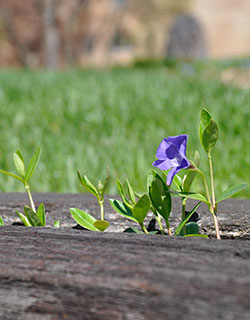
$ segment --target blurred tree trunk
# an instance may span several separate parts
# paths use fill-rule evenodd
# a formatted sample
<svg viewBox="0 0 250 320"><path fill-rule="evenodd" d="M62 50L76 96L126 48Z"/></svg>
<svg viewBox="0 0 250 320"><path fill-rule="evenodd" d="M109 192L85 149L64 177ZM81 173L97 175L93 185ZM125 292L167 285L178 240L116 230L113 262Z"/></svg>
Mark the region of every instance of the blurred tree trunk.
<svg viewBox="0 0 250 320"><path fill-rule="evenodd" d="M43 0L43 16L44 38L44 60L45 66L49 69L55 69L59 67L59 38L56 25L56 16L55 18L56 4L57 0Z"/></svg>
<svg viewBox="0 0 250 320"><path fill-rule="evenodd" d="M8 38L13 47L16 48L16 56L18 60L18 63L22 66L27 67L27 48L25 44L21 41L20 40L17 35L14 20L14 14L12 8L8 8L8 6L4 7L0 6L0 18L5 28L5 30L8 36Z"/></svg>

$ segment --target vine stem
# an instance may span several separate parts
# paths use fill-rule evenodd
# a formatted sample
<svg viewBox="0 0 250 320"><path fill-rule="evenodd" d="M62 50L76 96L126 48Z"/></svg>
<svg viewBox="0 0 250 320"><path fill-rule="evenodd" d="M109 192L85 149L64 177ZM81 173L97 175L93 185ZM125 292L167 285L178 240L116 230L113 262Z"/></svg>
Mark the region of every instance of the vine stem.
<svg viewBox="0 0 250 320"><path fill-rule="evenodd" d="M185 209L187 198L182 198L182 220L184 220L186 216L185 211ZM184 235L186 235L186 223L183 228Z"/></svg>
<svg viewBox="0 0 250 320"><path fill-rule="evenodd" d="M215 228L216 234L217 239L221 239L220 234L218 222L217 216L215 212L212 213L211 211L212 214Z"/></svg>
<svg viewBox="0 0 250 320"><path fill-rule="evenodd" d="M173 236L172 235L169 222L167 220L166 223L168 231L169 236Z"/></svg>
<svg viewBox="0 0 250 320"><path fill-rule="evenodd" d="M208 152L208 156L210 172L211 185L212 199L211 206L211 210L210 210L212 214L215 228L216 234L217 239L221 239L220 234L219 228L217 215L217 211L215 203L215 196L214 185L213 172L212 159L211 154L212 153Z"/></svg>
<svg viewBox="0 0 250 320"><path fill-rule="evenodd" d="M215 199L214 184L213 173L212 158L210 152L208 154L209 165L210 171L211 184L212 198L212 205L214 209L215 207Z"/></svg>
<svg viewBox="0 0 250 320"><path fill-rule="evenodd" d="M146 228L143 223L140 223L140 225L144 233L148 234L149 233L147 229Z"/></svg>
<svg viewBox="0 0 250 320"><path fill-rule="evenodd" d="M164 234L164 230L162 224L160 215L159 215L157 212L155 216L158 223L161 234Z"/></svg>
<svg viewBox="0 0 250 320"><path fill-rule="evenodd" d="M104 219L104 209L103 202L105 201L99 201L100 209L100 215L102 222Z"/></svg>
<svg viewBox="0 0 250 320"><path fill-rule="evenodd" d="M25 188L27 192L31 206L32 209L35 213L36 211L36 210L33 199L32 200L32 196L31 194L29 185L26 183L25 186Z"/></svg>

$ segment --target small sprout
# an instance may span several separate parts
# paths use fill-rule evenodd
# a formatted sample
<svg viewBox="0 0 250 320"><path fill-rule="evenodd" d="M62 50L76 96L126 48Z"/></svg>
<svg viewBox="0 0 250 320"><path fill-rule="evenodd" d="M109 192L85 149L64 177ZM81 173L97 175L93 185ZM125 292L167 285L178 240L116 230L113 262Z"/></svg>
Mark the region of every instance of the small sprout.
<svg viewBox="0 0 250 320"><path fill-rule="evenodd" d="M24 209L24 214L17 211L16 212L18 216L22 222L25 226L46 226L45 215L45 209L43 203L38 207L37 212L35 206L30 190L29 181L33 174L38 164L40 157L41 150L39 146L35 151L31 159L28 164L27 169L25 165L24 158L20 150L18 150L14 153L13 158L14 163L16 170L19 175L14 174L0 169L0 172L6 175L10 176L23 183L23 184L28 195L31 207L25 206Z"/></svg>
<svg viewBox="0 0 250 320"><path fill-rule="evenodd" d="M0 215L0 226L4 226L4 222L2 217Z"/></svg>
<svg viewBox="0 0 250 320"><path fill-rule="evenodd" d="M73 218L78 224L87 229L93 231L104 231L110 226L109 222L105 221L104 218L104 196L109 180L109 170L107 167L107 175L104 183L102 183L99 179L97 187L95 187L85 174L82 177L79 171L77 172L78 178L82 185L90 192L96 197L100 207L100 220L96 220L93 216L79 209L75 208L70 208L70 211Z"/></svg>
<svg viewBox="0 0 250 320"><path fill-rule="evenodd" d="M24 225L28 227L43 227L46 225L45 212L44 204L42 203L41 203L37 210L37 212L33 211L33 209L28 206L24 206L24 214L21 213L17 211L16 212L19 217Z"/></svg>

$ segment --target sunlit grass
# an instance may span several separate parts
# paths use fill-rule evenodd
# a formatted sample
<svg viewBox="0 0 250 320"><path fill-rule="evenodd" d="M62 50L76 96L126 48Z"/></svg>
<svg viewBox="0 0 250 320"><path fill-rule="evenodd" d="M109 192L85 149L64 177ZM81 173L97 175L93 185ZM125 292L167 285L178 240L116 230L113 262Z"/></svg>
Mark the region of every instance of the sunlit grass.
<svg viewBox="0 0 250 320"><path fill-rule="evenodd" d="M42 150L41 160L36 173L32 178L31 185L33 191L50 192L77 192L81 190L76 174L77 169L86 174L95 182L105 177L107 165L109 166L112 178L108 193L116 193L115 180L118 176L122 182L127 176L136 190L141 191L145 190L147 172L155 158L155 152L160 142L166 136L187 133L189 137L187 154L191 158L196 148L201 152L203 170L207 165L205 155L201 149L198 137L198 126L201 107L206 107L217 121L220 128L220 140L214 152L215 181L218 192L232 184L244 181L249 182L250 172L250 150L249 146L250 122L250 90L243 90L229 87L214 79L203 78L201 74L195 75L181 75L173 71L169 72L162 70L124 70L102 71L74 71L59 73L20 71L0 71L0 117L1 129L0 152L0 168L13 171L12 155L19 147L26 157L30 157L36 146L40 145ZM21 191L19 185L10 178L0 176L0 191ZM250 189L238 195L250 197ZM200 187L199 179L196 186Z"/></svg>

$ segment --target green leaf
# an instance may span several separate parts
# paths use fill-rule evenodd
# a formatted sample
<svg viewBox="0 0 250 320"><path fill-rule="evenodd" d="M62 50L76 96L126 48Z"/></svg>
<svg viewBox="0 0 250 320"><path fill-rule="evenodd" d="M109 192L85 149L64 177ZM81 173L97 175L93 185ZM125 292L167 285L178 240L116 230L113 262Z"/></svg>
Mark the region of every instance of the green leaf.
<svg viewBox="0 0 250 320"><path fill-rule="evenodd" d="M212 119L207 126L203 132L202 137L202 145L206 152L208 153L212 152L211 151L214 147L217 141L219 136L219 132L218 127L216 122Z"/></svg>
<svg viewBox="0 0 250 320"><path fill-rule="evenodd" d="M93 216L79 209L75 208L70 208L70 211L73 218L78 224L87 229L93 231L99 231L99 229L94 226L95 221L97 221Z"/></svg>
<svg viewBox="0 0 250 320"><path fill-rule="evenodd" d="M0 168L0 173L2 173L6 175L10 176L22 182L23 184L24 182L23 178L20 177L16 175L1 169Z"/></svg>
<svg viewBox="0 0 250 320"><path fill-rule="evenodd" d="M20 150L17 150L16 153L18 155L24 164L24 159L22 154Z"/></svg>
<svg viewBox="0 0 250 320"><path fill-rule="evenodd" d="M58 220L54 221L54 228L60 228L60 222L61 221Z"/></svg>
<svg viewBox="0 0 250 320"><path fill-rule="evenodd" d="M201 112L200 122L199 129L199 135L201 143L202 143L202 139L203 133L205 129L209 123L212 118L212 117L208 111L204 108L203 108Z"/></svg>
<svg viewBox="0 0 250 320"><path fill-rule="evenodd" d="M199 202L189 213L182 221L178 226L175 231L174 235L176 236L179 235L180 232L188 221L192 215L199 206L201 202Z"/></svg>
<svg viewBox="0 0 250 320"><path fill-rule="evenodd" d="M116 183L118 190L123 202L128 202L127 198L126 197L125 193L123 189L123 187L119 179L118 180L117 178Z"/></svg>
<svg viewBox="0 0 250 320"><path fill-rule="evenodd" d="M231 197L241 191L247 187L248 187L248 184L246 183L242 183L230 187L221 194L216 201L216 204L226 199Z"/></svg>
<svg viewBox="0 0 250 320"><path fill-rule="evenodd" d="M18 151L17 150L15 154L14 152L13 158L14 164L19 175L20 174L24 179L25 175L25 167L24 163L23 158L19 150Z"/></svg>
<svg viewBox="0 0 250 320"><path fill-rule="evenodd" d="M32 226L26 216L16 210L16 213L20 219L23 224L28 227L32 227Z"/></svg>
<svg viewBox="0 0 250 320"><path fill-rule="evenodd" d="M183 198L183 197L185 198L201 201L207 204L208 205L210 205L209 201L201 194L194 193L190 192L183 192L171 191L167 191L173 194Z"/></svg>
<svg viewBox="0 0 250 320"><path fill-rule="evenodd" d="M182 236L185 237L195 237L206 238L210 238L206 235L202 234L189 234Z"/></svg>
<svg viewBox="0 0 250 320"><path fill-rule="evenodd" d="M136 199L135 194L127 178L126 180L127 185L128 189L128 192L130 199L134 205L135 203L136 205Z"/></svg>
<svg viewBox="0 0 250 320"><path fill-rule="evenodd" d="M185 232L186 232L184 235L184 229L183 227L179 234L181 236L189 235L192 234L192 235L195 234L199 234L199 227L197 223L193 222L188 222L187 224L186 222L185 228Z"/></svg>
<svg viewBox="0 0 250 320"><path fill-rule="evenodd" d="M124 203L118 200L114 199L109 199L110 203L114 210L121 215L129 219L135 221L133 222L138 222L133 216L132 210Z"/></svg>
<svg viewBox="0 0 250 320"><path fill-rule="evenodd" d="M165 220L167 222L169 218L171 210L172 204L171 196L166 185L163 181L159 175L156 175L153 180L152 179L151 185L149 188L149 195L153 206L156 210Z"/></svg>
<svg viewBox="0 0 250 320"><path fill-rule="evenodd" d="M46 224L45 210L44 205L45 204L41 203L37 210L36 214L38 217L40 221L42 226L45 226Z"/></svg>
<svg viewBox="0 0 250 320"><path fill-rule="evenodd" d="M131 233L144 234L144 232L142 232L142 231L138 229L133 227L130 227L126 229L122 232L127 233Z"/></svg>
<svg viewBox="0 0 250 320"><path fill-rule="evenodd" d="M24 206L24 212L28 220L31 225L31 226L35 227L42 226L42 224L39 218L35 212L29 207L28 206Z"/></svg>
<svg viewBox="0 0 250 320"><path fill-rule="evenodd" d="M0 226L4 226L4 222L2 217L0 215Z"/></svg>
<svg viewBox="0 0 250 320"><path fill-rule="evenodd" d="M188 172L184 180L183 186L183 190L184 192L188 192L190 188L197 173L197 171L195 170L188 170ZM196 167L199 168L200 164L200 155L198 151L195 151L193 162Z"/></svg>
<svg viewBox="0 0 250 320"><path fill-rule="evenodd" d="M41 150L40 152L40 147L38 147L34 153L29 163L26 171L25 180L28 182L33 174L39 161Z"/></svg>
<svg viewBox="0 0 250 320"><path fill-rule="evenodd" d="M98 200L99 198L99 196L98 192L96 188L90 181L87 177L88 176L84 175L83 178L78 170L77 175L78 173L78 177L81 183L86 189L97 197Z"/></svg>
<svg viewBox="0 0 250 320"><path fill-rule="evenodd" d="M104 220L97 220L93 223L94 227L97 227L95 228L99 229L99 231L103 231L108 228L110 224L108 224L110 223Z"/></svg>
<svg viewBox="0 0 250 320"><path fill-rule="evenodd" d="M144 194L137 202L134 207L133 212L133 216L136 220L139 223L143 223L144 220L150 208L150 200L147 194Z"/></svg>

